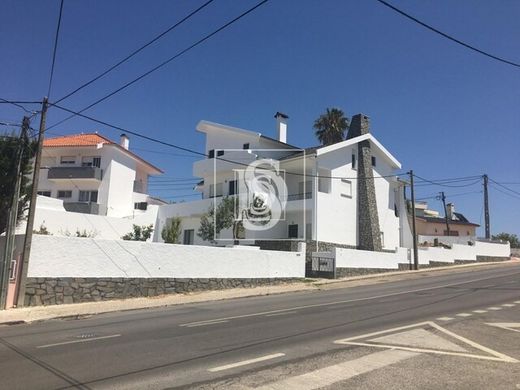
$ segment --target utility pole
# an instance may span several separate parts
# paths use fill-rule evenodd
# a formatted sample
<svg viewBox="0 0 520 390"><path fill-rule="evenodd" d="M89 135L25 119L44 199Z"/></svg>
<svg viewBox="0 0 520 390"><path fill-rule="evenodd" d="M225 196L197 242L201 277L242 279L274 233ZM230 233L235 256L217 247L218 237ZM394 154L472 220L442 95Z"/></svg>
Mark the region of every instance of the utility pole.
<svg viewBox="0 0 520 390"><path fill-rule="evenodd" d="M16 297L17 295L17 307L23 307L25 299L25 292L29 258L31 249L33 231L36 207L37 193L39 178L42 151L48 104L48 98L44 96L42 103L41 117L40 122L37 147L33 171L32 190L25 235L23 253L21 263L19 268L20 278L18 279Z"/></svg>
<svg viewBox="0 0 520 390"><path fill-rule="evenodd" d="M485 226L485 236L486 240L491 238L490 231L490 223L489 212L488 185L488 175L484 173L483 177L484 187L484 204Z"/></svg>
<svg viewBox="0 0 520 390"><path fill-rule="evenodd" d="M6 307L7 294L9 283L9 278L11 266L11 262L13 258L15 242L19 202L21 185L23 174L22 164L29 125L29 118L25 116L23 119L22 124L19 143L16 160L16 179L9 211L8 220L8 225L6 230L4 251L3 258L3 263L0 269L0 309L5 309Z"/></svg>
<svg viewBox="0 0 520 390"><path fill-rule="evenodd" d="M418 249L416 225L416 213L415 204L414 181L414 177L413 170L409 170L410 180L411 195L412 211L412 223L413 245L413 251L414 267L415 271L419 269L418 256Z"/></svg>
<svg viewBox="0 0 520 390"><path fill-rule="evenodd" d="M450 232L449 221L446 204L445 199L446 199L445 196L444 192L440 192L441 198L443 205L445 215L445 219L447 231L447 236L450 236Z"/></svg>

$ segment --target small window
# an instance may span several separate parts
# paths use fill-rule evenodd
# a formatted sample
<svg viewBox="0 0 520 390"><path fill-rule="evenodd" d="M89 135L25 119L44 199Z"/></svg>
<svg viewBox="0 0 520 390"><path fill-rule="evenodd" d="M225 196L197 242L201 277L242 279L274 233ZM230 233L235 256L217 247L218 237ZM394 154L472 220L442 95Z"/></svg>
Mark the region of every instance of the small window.
<svg viewBox="0 0 520 390"><path fill-rule="evenodd" d="M238 185L237 180L232 180L228 182L229 186L228 193L230 195L234 195L238 194Z"/></svg>
<svg viewBox="0 0 520 390"><path fill-rule="evenodd" d="M376 157L374 156L372 156L371 159L372 166L375 167L376 165Z"/></svg>
<svg viewBox="0 0 520 390"><path fill-rule="evenodd" d="M243 149L246 150L250 149L250 143L244 143L243 145Z"/></svg>
<svg viewBox="0 0 520 390"><path fill-rule="evenodd" d="M223 156L224 154L224 150L218 150L217 152L217 156Z"/></svg>
<svg viewBox="0 0 520 390"><path fill-rule="evenodd" d="M223 187L222 183L217 183L216 185L214 184L210 184L209 188L210 192L209 196L212 197L221 197L223 194Z"/></svg>
<svg viewBox="0 0 520 390"><path fill-rule="evenodd" d="M340 191L341 197L352 198L352 185L351 181L345 179L341 179L341 193Z"/></svg>
<svg viewBox="0 0 520 390"><path fill-rule="evenodd" d="M394 213L395 217L399 217L399 211L397 205L398 204L394 204Z"/></svg>
<svg viewBox="0 0 520 390"><path fill-rule="evenodd" d="M183 239L183 244L186 245L193 245L194 243L194 229L190 229L188 230L184 230Z"/></svg>
<svg viewBox="0 0 520 390"><path fill-rule="evenodd" d="M98 157L84 156L86 157L82 157L82 166L85 167L97 167L99 168L101 164L101 159L102 158Z"/></svg>
<svg viewBox="0 0 520 390"><path fill-rule="evenodd" d="M211 159L215 157L215 150L213 149L209 151L208 154L208 158Z"/></svg>
<svg viewBox="0 0 520 390"><path fill-rule="evenodd" d="M384 232L381 231L380 234L381 240L381 244L383 248L385 246L384 241Z"/></svg>
<svg viewBox="0 0 520 390"><path fill-rule="evenodd" d="M48 197L51 197L51 191L37 191L37 195Z"/></svg>
<svg viewBox="0 0 520 390"><path fill-rule="evenodd" d="M318 187L318 191L324 193L330 193L331 191L331 172L332 171L328 170L319 169Z"/></svg>
<svg viewBox="0 0 520 390"><path fill-rule="evenodd" d="M148 203L146 202L137 202L135 203L134 204L134 209L139 210L143 210L143 211L147 210Z"/></svg>
<svg viewBox="0 0 520 390"><path fill-rule="evenodd" d="M288 225L288 238L298 238L298 225L296 224L290 224L292 225Z"/></svg>
<svg viewBox="0 0 520 390"><path fill-rule="evenodd" d="M352 169L356 169L357 168L356 165L356 155L354 154L352 154Z"/></svg>
<svg viewBox="0 0 520 390"><path fill-rule="evenodd" d="M79 191L79 201L82 202L97 202L98 196L98 191Z"/></svg>
<svg viewBox="0 0 520 390"><path fill-rule="evenodd" d="M58 193L57 197L60 198L72 198L72 191L70 190L59 190Z"/></svg>
<svg viewBox="0 0 520 390"><path fill-rule="evenodd" d="M61 156L60 161L61 164L68 165L70 164L71 165L75 164L76 162L75 156Z"/></svg>

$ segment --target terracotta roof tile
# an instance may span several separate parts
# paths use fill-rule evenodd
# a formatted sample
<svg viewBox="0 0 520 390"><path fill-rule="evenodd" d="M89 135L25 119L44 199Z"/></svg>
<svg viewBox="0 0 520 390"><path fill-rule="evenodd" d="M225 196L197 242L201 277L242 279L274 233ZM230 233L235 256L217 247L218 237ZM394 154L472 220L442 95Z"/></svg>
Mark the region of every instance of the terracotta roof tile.
<svg viewBox="0 0 520 390"><path fill-rule="evenodd" d="M48 147L62 147L85 146L95 146L99 144L114 144L114 142L96 133L90 133L88 134L82 134L70 135L44 139L43 146Z"/></svg>

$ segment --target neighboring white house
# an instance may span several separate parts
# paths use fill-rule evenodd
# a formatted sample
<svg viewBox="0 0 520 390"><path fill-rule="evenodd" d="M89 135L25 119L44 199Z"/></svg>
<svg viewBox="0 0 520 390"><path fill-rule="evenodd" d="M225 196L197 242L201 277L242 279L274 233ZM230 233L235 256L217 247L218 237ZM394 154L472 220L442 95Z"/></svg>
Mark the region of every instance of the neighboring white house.
<svg viewBox="0 0 520 390"><path fill-rule="evenodd" d="M161 170L129 150L129 139L123 133L119 144L97 133L70 135L44 139L42 159L38 188L38 195L55 198L63 201L63 207L68 211L114 217L132 217L145 211L149 205L159 205L165 203L147 195L149 176L161 174Z"/></svg>
<svg viewBox="0 0 520 390"><path fill-rule="evenodd" d="M278 167L286 185L286 202L281 220L271 229L254 231L246 230L245 240L298 240L317 241L355 247L359 246L358 207L358 188L357 184L359 159L358 152L360 143L369 144L379 225L376 229L381 236L382 248L393 250L401 245L399 212L404 203L398 197L400 184L394 174L402 165L366 129L367 133L332 145L303 149L287 144L287 116L276 113L278 140L267 137L260 133L205 121L198 122L197 131L206 134L206 153L208 158L193 163L193 175L202 180L196 188L203 195L200 200L160 206L154 240L161 241L160 231L169 218L181 216L183 233L181 242L187 244L206 244L197 235L201 216L223 197L233 196L246 190L240 185L246 167L263 160L268 160ZM220 238L233 238L230 231L221 232ZM275 179L269 182L274 185Z"/></svg>

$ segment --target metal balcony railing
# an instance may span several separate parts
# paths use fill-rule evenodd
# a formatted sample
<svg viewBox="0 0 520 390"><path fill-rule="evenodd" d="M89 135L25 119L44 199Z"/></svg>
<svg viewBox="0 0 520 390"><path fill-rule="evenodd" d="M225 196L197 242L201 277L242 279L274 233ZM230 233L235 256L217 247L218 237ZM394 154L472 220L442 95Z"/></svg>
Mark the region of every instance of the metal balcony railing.
<svg viewBox="0 0 520 390"><path fill-rule="evenodd" d="M306 193L291 194L287 196L287 200L290 201L306 199L311 199L312 197L312 192L304 192Z"/></svg>

